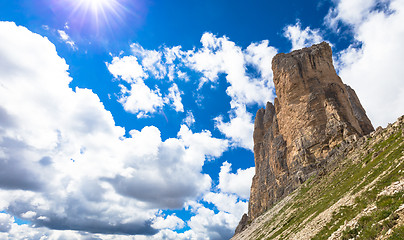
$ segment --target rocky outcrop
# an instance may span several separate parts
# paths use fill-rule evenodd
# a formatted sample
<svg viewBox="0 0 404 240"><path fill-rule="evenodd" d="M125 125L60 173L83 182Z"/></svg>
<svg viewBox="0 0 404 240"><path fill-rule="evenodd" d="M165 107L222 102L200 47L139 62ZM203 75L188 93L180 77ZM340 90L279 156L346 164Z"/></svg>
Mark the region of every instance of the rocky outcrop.
<svg viewBox="0 0 404 240"><path fill-rule="evenodd" d="M252 183L248 214L249 221L254 220L277 202L289 194L310 177L317 174L325 163L330 150L349 137L356 138L368 134L374 130L372 125L359 101L353 89L343 83L333 68L331 47L324 42L311 47L295 51L288 54L281 53L274 57L272 63L276 93L274 104L268 102L265 109L258 110L255 120L254 131L254 156L256 172ZM248 222L245 218L243 222Z"/></svg>
<svg viewBox="0 0 404 240"><path fill-rule="evenodd" d="M247 214L243 214L243 215L238 225L235 230L235 232L236 234L242 232L248 225L249 218L248 218Z"/></svg>
<svg viewBox="0 0 404 240"><path fill-rule="evenodd" d="M353 135L344 140L328 153L326 162L321 172L300 185L297 189L275 204L267 211L252 221L248 220L249 224L231 240L268 239L280 240L339 239L403 239L404 215L404 115L393 124L389 124L386 128L379 127L368 135L358 138Z"/></svg>

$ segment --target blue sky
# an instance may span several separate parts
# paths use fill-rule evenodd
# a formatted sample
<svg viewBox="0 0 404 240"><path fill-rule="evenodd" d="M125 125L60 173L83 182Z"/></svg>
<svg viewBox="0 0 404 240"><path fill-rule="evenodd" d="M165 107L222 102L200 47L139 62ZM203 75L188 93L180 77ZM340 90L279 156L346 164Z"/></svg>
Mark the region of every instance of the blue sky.
<svg viewBox="0 0 404 240"><path fill-rule="evenodd" d="M0 0L0 239L40 239L44 236L50 239L229 239L243 214L247 211L249 192L254 170L252 131L255 112L277 96L272 81L271 59L276 53L287 52L327 40L332 46L336 69L343 81L355 89L375 127L385 126L403 114L404 98L403 74L404 4L402 0L243 1L222 1L70 0Z"/></svg>

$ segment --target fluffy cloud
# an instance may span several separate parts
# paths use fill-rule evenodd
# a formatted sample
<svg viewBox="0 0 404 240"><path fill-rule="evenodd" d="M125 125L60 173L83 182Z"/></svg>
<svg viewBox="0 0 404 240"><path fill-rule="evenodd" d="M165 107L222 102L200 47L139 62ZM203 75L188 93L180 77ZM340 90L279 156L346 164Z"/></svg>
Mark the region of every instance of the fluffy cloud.
<svg viewBox="0 0 404 240"><path fill-rule="evenodd" d="M330 9L328 14L326 17L327 24L333 28L337 28L340 20L348 24L353 25L358 25L366 19L370 11L374 8L377 3L386 3L389 1L381 0L383 1L377 0L356 0L352 1L342 0L335 0L336 7Z"/></svg>
<svg viewBox="0 0 404 240"><path fill-rule="evenodd" d="M27 239L38 240L42 239L57 240L113 240L117 239L128 240L151 240L170 239L174 240L183 239L197 239L197 237L193 231L189 230L182 233L178 233L168 228L175 228L180 227L184 224L183 221L174 215L170 215L165 218L161 216L156 217L153 221L153 226L157 229L162 228L157 234L151 236L137 235L97 234L92 234L84 232L80 232L71 230L53 230L42 227L32 227L26 224L18 225L15 221L13 216L5 213L0 213L0 228L5 222L7 226L6 232L0 229L0 239Z"/></svg>
<svg viewBox="0 0 404 240"><path fill-rule="evenodd" d="M225 136L231 140L233 146L239 146L248 149L252 151L253 149L253 126L254 128L253 118L252 114L246 111L246 106L242 104L232 103L235 105L230 112L230 122L223 122L223 116L216 117L215 120L216 126Z"/></svg>
<svg viewBox="0 0 404 240"><path fill-rule="evenodd" d="M11 227L14 222L14 218L11 216L5 213L1 213L0 211L0 232L8 232L11 228Z"/></svg>
<svg viewBox="0 0 404 240"><path fill-rule="evenodd" d="M191 111L187 111L187 113L186 117L183 121L183 123L184 123L189 127L190 127L195 123L195 119L193 113Z"/></svg>
<svg viewBox="0 0 404 240"><path fill-rule="evenodd" d="M404 28L401 26L404 21L404 5L402 1L398 0L393 0L389 1L381 0L364 1L358 0L353 1L349 0L338 0L335 6L329 13L326 19L329 26L339 30L338 26L341 24L349 26L353 34L354 39L354 43L338 54L337 58L339 69L339 74L344 81L355 89L370 118L375 126L381 125L385 126L389 122L393 122L398 117L403 114L404 98L404 87L402 77L404 74L404 70L401 63L404 62L404 51L402 45L404 41Z"/></svg>
<svg viewBox="0 0 404 240"><path fill-rule="evenodd" d="M107 63L108 70L112 73L115 78L121 77L121 79L129 83L132 83L140 81L140 80L148 77L142 66L138 63L138 58L134 56L125 56L121 58L117 57L114 57L111 63Z"/></svg>
<svg viewBox="0 0 404 240"><path fill-rule="evenodd" d="M131 45L131 47L132 53L140 58L142 66L156 78L161 79L165 77L167 73L167 69L166 65L163 61L163 53L159 51L155 50L148 50L144 49L140 44L135 43Z"/></svg>
<svg viewBox="0 0 404 240"><path fill-rule="evenodd" d="M159 89L151 90L142 80L138 81L138 82L131 84L129 89L123 85L119 85L121 88L121 95L118 101L123 105L124 109L128 112L136 114L138 118L148 116L149 113L154 113L164 105L164 101L161 94Z"/></svg>
<svg viewBox="0 0 404 240"><path fill-rule="evenodd" d="M156 208L181 208L184 202L191 197L196 197L201 193L209 191L211 183L210 176L203 174L199 174L206 158L219 157L227 148L227 142L223 140L212 138L209 131L205 131L200 133L193 133L183 124L178 134L178 138L171 138L161 143L159 130L154 127L147 127L140 132L135 132L131 131L132 137L136 141L131 147L139 156L132 156L140 159L130 163L123 173L118 174L113 178L105 178L106 181L111 183L119 194L140 200Z"/></svg>
<svg viewBox="0 0 404 240"><path fill-rule="evenodd" d="M191 163L192 162L198 163L201 168L203 164L203 159L197 154L202 154L202 156L215 157L219 157L227 149L228 145L228 141L220 139L214 138L211 135L210 131L205 130L200 133L193 133L186 125L182 125L178 134L179 137L182 141L189 151L186 160Z"/></svg>
<svg viewBox="0 0 404 240"><path fill-rule="evenodd" d="M221 168L219 175L219 183L218 187L222 192L235 194L240 197L245 199L249 198L252 179L255 173L255 168L253 167L244 170L238 169L236 173L231 173L231 164L227 162L224 162Z"/></svg>
<svg viewBox="0 0 404 240"><path fill-rule="evenodd" d="M219 74L226 74L226 80L231 85L227 88L226 92L231 98L230 122L223 121L223 116L219 116L215 118L216 126L225 136L231 140L234 146L242 147L248 149L252 149L252 140L253 124L252 115L246 111L246 105L257 104L262 105L274 98L274 88L272 80L271 59L277 53L276 49L270 46L267 40L257 43L253 43L244 50L225 37L217 37L210 33L206 33L201 37L202 48L193 52L189 52L186 58L186 65L197 71L202 73L201 84L208 82L215 82L219 79Z"/></svg>
<svg viewBox="0 0 404 240"><path fill-rule="evenodd" d="M229 225L231 229L235 228L237 226L238 222L241 218L242 215L247 212L247 203L243 201L238 200L237 196L233 194L228 194L220 192L221 193L216 193L210 192L204 196L204 201L214 204L219 211L220 212L228 213L232 216L228 216L229 221Z"/></svg>
<svg viewBox="0 0 404 240"><path fill-rule="evenodd" d="M184 111L184 107L183 107L181 95L182 93L179 89L177 85L178 84L173 83L173 84L168 90L168 94L165 99L166 104L167 103L171 103L171 105L173 105L175 110L178 112L182 112Z"/></svg>
<svg viewBox="0 0 404 240"><path fill-rule="evenodd" d="M4 213L0 213L0 239L29 239L38 240L42 239L59 240L78 239L77 240L97 239L101 239L95 236L91 237L80 234L74 231L66 230L62 231L56 230L51 230L44 228L33 228L26 224L18 225L15 221L14 217L8 214ZM7 228L4 232L2 228L4 222L8 223L7 224Z"/></svg>
<svg viewBox="0 0 404 240"><path fill-rule="evenodd" d="M211 209L207 208L200 204L195 204L191 206L195 214L188 222L188 224L197 237L196 239L208 239L215 240L228 239L232 237L234 233L234 230L237 225L240 218L224 211L220 211L217 213ZM230 202L231 205L235 203ZM233 199L226 199L229 200L235 200ZM247 206L246 202L244 206Z"/></svg>
<svg viewBox="0 0 404 240"><path fill-rule="evenodd" d="M211 33L204 33L201 39L202 48L183 51L180 46L159 48L159 50L148 50L137 44L131 44L132 55L120 58L116 56L108 66L109 71L115 76L131 84L131 90L121 84L121 97L119 101L124 107L126 111L138 114L138 117L146 116L167 104L171 104L177 112L184 112L181 96L182 92L176 83L173 83L166 93L160 94L159 89L152 90L144 83L146 78L152 77L156 79L163 79L168 78L169 82L180 80L189 81L188 71L192 70L203 75L199 80L199 88L210 82L217 82L221 74L225 74L225 78L229 84L226 93L232 99L229 122L225 122L223 116L219 116L215 119L217 128L231 141L233 146L241 147L252 150L252 142L253 122L252 115L246 111L246 106L255 104L263 105L268 101L272 101L275 95L273 86L271 64L272 58L277 52L276 48L269 46L268 40L250 44L245 50L241 48L224 36L219 38Z"/></svg>
<svg viewBox="0 0 404 240"><path fill-rule="evenodd" d="M115 56L111 63L107 63L108 70L112 73L115 78L119 78L129 84L129 88L122 84L120 84L121 92L120 96L118 100L123 106L126 111L136 114L138 118L144 117L151 113L154 113L164 105L164 100L157 86L154 90L150 89L143 80L149 76L138 62L138 58L134 56L125 56L121 58ZM182 100L177 98L177 102ZM177 105L182 103L180 101Z"/></svg>
<svg viewBox="0 0 404 240"><path fill-rule="evenodd" d="M273 75L271 67L272 62L272 58L277 54L277 50L273 47L269 46L269 40L264 40L259 43L251 43L247 48L245 52L245 60L247 65L253 65L256 69L261 75L262 80L266 82L265 84L268 84L270 90L274 91L274 86L272 80ZM269 96L272 98L274 95Z"/></svg>
<svg viewBox="0 0 404 240"><path fill-rule="evenodd" d="M38 234L47 234L44 228L74 231L52 232L60 235L59 239L67 238L86 239L82 232L98 233L141 234L148 235L157 233L157 227L173 227L175 216L169 216L153 221L159 214L158 208L181 208L185 203L208 192L211 186L210 176L200 173L205 160L219 157L228 147L228 141L212 137L209 131L194 133L183 124L176 138L162 140L159 129L152 126L146 127L141 130L130 130L130 137L125 137L125 129L116 126L111 113L106 110L98 97L91 90L78 88L73 90L68 86L72 79L68 75L68 66L63 59L58 56L54 45L45 38L13 23L0 22L0 120L0 210L31 222L34 229L27 225L19 226L11 222L10 217L1 214L1 228L10 236L26 231L25 237L32 239L39 239ZM131 70L120 76L129 83L136 81ZM174 234L167 229L158 234ZM127 58L126 64L134 64L133 59ZM176 226L181 227L181 223L177 221Z"/></svg>
<svg viewBox="0 0 404 240"><path fill-rule="evenodd" d="M232 100L241 104L265 104L267 100L273 98L273 84L271 81L271 63L270 59L278 52L272 47L268 46L268 41L264 41L258 44L254 43L249 46L247 50L243 50L233 42L225 37L217 37L210 33L206 33L201 37L202 48L195 52L190 54L186 59L188 66L203 74L202 83L209 81L215 82L221 73L226 74L226 79L230 85L225 92L232 98ZM248 66L258 67L257 71L262 75L257 78L250 76L247 70Z"/></svg>
<svg viewBox="0 0 404 240"><path fill-rule="evenodd" d="M231 168L231 164L225 162L223 165L219 174L219 191L206 193L203 198L204 201L215 206L216 211L210 209L199 203L193 202L189 202L189 208L196 214L188 222L188 226L191 226L191 231L198 237L195 239L227 239L231 238L237 225L243 214L247 212L248 208L248 202L239 198L240 196L248 198L250 185L246 186L243 182L239 187L234 185L243 181L244 181L250 184L254 168L250 168L245 170L240 170L235 174L230 173ZM230 181L235 181L235 183L230 183Z"/></svg>
<svg viewBox="0 0 404 240"><path fill-rule="evenodd" d="M174 230L177 229L181 229L183 228L185 223L184 222L183 220L174 215L170 215L165 218L161 216L155 217L157 218L153 221L153 225L152 226L157 229L170 229Z"/></svg>
<svg viewBox="0 0 404 240"><path fill-rule="evenodd" d="M203 201L205 202L214 205L213 210L200 203L193 201L189 201L188 204L189 209L195 214L187 223L191 229L188 234L192 233L193 239L227 239L231 238L237 225L243 214L247 212L248 208L248 204L247 200L249 196L249 190L251 185L252 177L254 173L254 168L250 168L243 170L239 169L236 173L231 173L231 163L225 162L221 168L219 175L219 183L217 187L218 192L209 192L203 195Z"/></svg>
<svg viewBox="0 0 404 240"><path fill-rule="evenodd" d="M230 173L231 169L231 163L225 162L221 168L219 175L219 183L217 187L218 192L206 192L203 196L202 201L197 202L192 200L187 202L186 209L190 211L194 214L186 223L191 229L179 234L173 230L182 228L185 223L175 215L165 216L156 216L153 222L153 227L161 230L156 234L152 236L136 236L135 239L148 239L146 240L159 239L228 239L232 237L235 229L242 215L248 211L248 202L244 199L248 199L250 185L252 176L254 173L254 168L250 168L243 170L238 169L237 173ZM207 203L213 205L214 209L206 207L203 203ZM184 127L183 132L190 131Z"/></svg>
<svg viewBox="0 0 404 240"><path fill-rule="evenodd" d="M170 49L167 48L163 51L151 50L147 50L138 44L131 44L132 56L114 57L111 63L106 63L108 69L113 76L117 79L123 80L125 82L119 85L122 89L118 100L123 106L126 112L137 114L137 118L146 117L164 107L165 103L173 106L174 110L178 112L183 112L184 108L182 103L181 92L176 83L173 83L169 89L161 94L160 90L156 85L153 90L146 84L149 79L162 79L166 77L173 81L176 75L180 79L187 79L186 73L182 73L174 63L175 59L182 54L179 47L175 47Z"/></svg>
<svg viewBox="0 0 404 240"><path fill-rule="evenodd" d="M294 25L289 25L285 27L284 32L284 36L290 40L292 44L292 50L300 49L305 47L309 47L314 44L322 42L323 40L319 29L314 29L314 30L309 27L307 27L304 29L301 28L301 24L299 21Z"/></svg>

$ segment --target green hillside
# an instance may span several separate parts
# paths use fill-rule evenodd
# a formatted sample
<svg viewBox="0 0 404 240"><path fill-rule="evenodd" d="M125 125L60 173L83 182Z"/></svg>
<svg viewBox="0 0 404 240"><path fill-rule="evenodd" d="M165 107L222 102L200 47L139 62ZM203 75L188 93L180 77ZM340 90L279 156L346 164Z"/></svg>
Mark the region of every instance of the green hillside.
<svg viewBox="0 0 404 240"><path fill-rule="evenodd" d="M404 159L403 155L404 149L403 133L404 123L404 115L395 123L384 129L380 128L369 135L356 140L349 140L336 147L334 156L324 168L321 174L306 181L303 185L290 195L275 205L266 213L251 223L247 229L233 237L233 239L404 239Z"/></svg>

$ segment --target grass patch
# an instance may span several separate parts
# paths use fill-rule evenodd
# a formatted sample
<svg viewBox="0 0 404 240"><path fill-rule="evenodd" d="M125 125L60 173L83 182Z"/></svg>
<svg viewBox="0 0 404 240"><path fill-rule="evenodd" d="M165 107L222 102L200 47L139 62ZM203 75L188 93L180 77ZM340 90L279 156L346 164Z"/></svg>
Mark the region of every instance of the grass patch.
<svg viewBox="0 0 404 240"><path fill-rule="evenodd" d="M379 180L370 190L364 192L356 198L354 206L342 206L339 211L334 213L331 220L313 239L326 239L342 225L345 221L349 221L359 214L360 212L372 203L376 202L377 210L371 215L361 217L358 221L356 228L347 229L342 232L342 239L374 239L380 234L387 231L390 227L395 224L394 220L391 216L393 213L404 201L402 193L391 196L383 196L379 198L376 195L393 182L399 179L401 174L399 173L400 167L394 169L393 163L397 159L401 157L404 146L402 141L401 132L393 135L383 142L376 144L373 151L380 151L380 149L385 149L372 160L371 158L374 152L370 152L363 161L368 163L361 169L354 165L347 169L346 173L351 173L352 175L344 181L338 181L338 184L342 184L341 190L346 190L345 184L355 186L354 182L360 182L361 178L366 178L359 185L355 187L353 193L358 192L388 169L393 169ZM383 225L378 222L384 220Z"/></svg>
<svg viewBox="0 0 404 240"><path fill-rule="evenodd" d="M335 169L322 176L312 176L298 189L294 198L287 204L272 218L265 223L266 232L272 232L270 239L276 238L285 239L290 239L292 234L300 231L304 226L305 221L310 222L320 214L329 208L348 193L358 194L352 206L342 206L333 213L331 219L312 239L318 240L326 239L346 222L350 221L365 209L373 204L377 205L376 209L368 215L360 217L355 227L342 231L342 239L374 239L384 233L396 225L398 216L394 212L404 201L403 192L390 196L377 196L383 189L404 176L403 164L396 162L402 157L404 149L403 137L401 129L386 139L374 144L370 138L366 141L367 152L358 153L362 157L361 161L354 162L350 159L342 159ZM404 229L400 227L394 231L391 239L404 239ZM255 239L261 239L264 235L257 230ZM376 179L376 183L368 190L363 189ZM280 220L279 225L274 224Z"/></svg>
<svg viewBox="0 0 404 240"><path fill-rule="evenodd" d="M393 231L392 235L387 239L390 240L403 240L404 238L404 226L401 226L397 228Z"/></svg>

